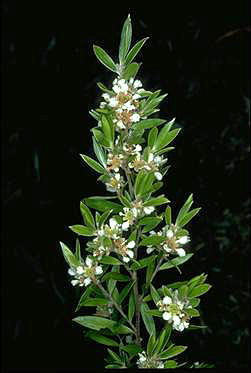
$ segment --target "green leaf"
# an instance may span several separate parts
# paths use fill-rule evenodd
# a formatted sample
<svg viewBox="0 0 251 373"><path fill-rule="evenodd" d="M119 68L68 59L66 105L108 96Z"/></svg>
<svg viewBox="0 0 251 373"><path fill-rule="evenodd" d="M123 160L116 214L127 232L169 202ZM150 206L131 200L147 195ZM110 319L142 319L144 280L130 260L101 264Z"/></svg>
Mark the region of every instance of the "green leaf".
<svg viewBox="0 0 251 373"><path fill-rule="evenodd" d="M162 220L162 218L160 217L153 217L149 216L151 217L145 217L139 220L139 224L142 225L149 225L154 224L158 225Z"/></svg>
<svg viewBox="0 0 251 373"><path fill-rule="evenodd" d="M163 264L160 268L160 270L169 269L175 267L184 263L188 260L193 256L193 253L190 253L182 257L178 257L168 261L167 263Z"/></svg>
<svg viewBox="0 0 251 373"><path fill-rule="evenodd" d="M129 297L128 315L128 319L131 321L133 318L135 311L135 298L134 291L131 291Z"/></svg>
<svg viewBox="0 0 251 373"><path fill-rule="evenodd" d="M96 140L95 136L92 137L93 143L93 147L95 154L97 158L104 168L106 168L107 164L106 156L104 151L102 147Z"/></svg>
<svg viewBox="0 0 251 373"><path fill-rule="evenodd" d="M186 201L180 210L177 216L176 220L175 225L179 225L180 220L184 217L189 210L193 202L193 194L190 194Z"/></svg>
<svg viewBox="0 0 251 373"><path fill-rule="evenodd" d="M113 332L115 332L119 334L126 334L133 333L133 331L129 328L124 325L119 324L115 321L101 317L95 316L79 316L75 318L74 317L73 321L87 328L99 331L99 330L104 328L108 328Z"/></svg>
<svg viewBox="0 0 251 373"><path fill-rule="evenodd" d="M100 89L105 92L111 94L109 95L114 95L114 91L108 89L105 85L100 82L97 83L97 84Z"/></svg>
<svg viewBox="0 0 251 373"><path fill-rule="evenodd" d="M165 218L166 224L170 226L172 224L171 215L171 207L169 206L167 206L165 212Z"/></svg>
<svg viewBox="0 0 251 373"><path fill-rule="evenodd" d="M69 248L62 242L60 242L61 247L63 254L64 257L66 261L69 265L70 266L77 266L79 265L79 261L75 258L75 256Z"/></svg>
<svg viewBox="0 0 251 373"><path fill-rule="evenodd" d="M126 65L131 63L140 50L143 46L147 39L148 41L149 37L147 37L142 39L138 42L137 42L129 52L126 57L125 63Z"/></svg>
<svg viewBox="0 0 251 373"><path fill-rule="evenodd" d="M149 265L148 263L146 274L146 288L147 290L149 286L155 269L155 258Z"/></svg>
<svg viewBox="0 0 251 373"><path fill-rule="evenodd" d="M155 127L154 127L149 131L148 138L148 147L151 148L153 147L157 138L158 133L158 129Z"/></svg>
<svg viewBox="0 0 251 373"><path fill-rule="evenodd" d="M155 343L156 337L155 335L151 335L149 338L147 345L147 356L151 357L152 356L153 348Z"/></svg>
<svg viewBox="0 0 251 373"><path fill-rule="evenodd" d="M109 303L110 302L106 299L102 298L88 298L83 301L82 300L81 306L89 306L93 307L99 305L105 305Z"/></svg>
<svg viewBox="0 0 251 373"><path fill-rule="evenodd" d="M160 119L150 118L152 119L144 119L136 123L133 128L136 129L146 129L159 126L160 125L167 121L166 120Z"/></svg>
<svg viewBox="0 0 251 373"><path fill-rule="evenodd" d="M153 149L155 150L153 151L158 151L163 148L164 148L172 142L178 134L180 132L181 128L174 129L170 131L169 130L169 126L168 126L170 122L163 127L159 134L156 142Z"/></svg>
<svg viewBox="0 0 251 373"><path fill-rule="evenodd" d="M123 350L126 351L129 355L130 358L134 357L136 355L140 352L143 351L143 348L135 344L127 344L129 345L121 346L122 351Z"/></svg>
<svg viewBox="0 0 251 373"><path fill-rule="evenodd" d="M153 319L149 312L150 310L147 304L146 303L142 303L140 308L143 321L146 328L150 336L151 335L156 335L156 333L155 324Z"/></svg>
<svg viewBox="0 0 251 373"><path fill-rule="evenodd" d="M157 305L158 301L160 300L160 296L157 291L151 283L150 285L150 292L153 300L156 305Z"/></svg>
<svg viewBox="0 0 251 373"><path fill-rule="evenodd" d="M162 318L163 312L162 312L158 310L154 309L155 310L149 310L149 313L147 314L154 316Z"/></svg>
<svg viewBox="0 0 251 373"><path fill-rule="evenodd" d="M199 285L193 288L188 294L189 297L194 298L192 297L197 297L209 291L212 286L208 284L201 284L203 285Z"/></svg>
<svg viewBox="0 0 251 373"><path fill-rule="evenodd" d="M123 72L123 75L122 75L124 79L129 80L131 78L135 78L135 76L136 76L139 69L141 65L141 63L134 63L136 62L129 64L125 69Z"/></svg>
<svg viewBox="0 0 251 373"><path fill-rule="evenodd" d="M131 269L134 270L142 269L143 268L149 265L156 257L156 255L152 255L152 256L144 258L140 260L136 263L134 263L131 265Z"/></svg>
<svg viewBox="0 0 251 373"><path fill-rule="evenodd" d="M82 236L91 236L95 235L95 229L81 225L72 225L74 226L69 226L70 229L74 232Z"/></svg>
<svg viewBox="0 0 251 373"><path fill-rule="evenodd" d="M92 168L99 173L103 174L105 171L105 169L97 162L91 158L85 155L81 154L80 155L85 162Z"/></svg>
<svg viewBox="0 0 251 373"><path fill-rule="evenodd" d="M100 216L98 224L98 225L101 229L102 227L106 221L108 217L112 212L114 210L110 209L112 210L107 210Z"/></svg>
<svg viewBox="0 0 251 373"><path fill-rule="evenodd" d="M114 213L117 213L123 210L123 206L114 202L113 202L109 200L115 198L113 197L102 197L97 196L93 197L89 197L84 199L85 203L90 207L102 212L106 211L107 209L111 210L112 209Z"/></svg>
<svg viewBox="0 0 251 373"><path fill-rule="evenodd" d="M86 337L88 337L93 340L101 344L103 344L109 346L119 346L118 342L117 342L112 339L102 335L100 333L93 331L89 331L86 333Z"/></svg>
<svg viewBox="0 0 251 373"><path fill-rule="evenodd" d="M118 362L122 364L123 364L123 363L118 355L113 351L109 349L107 349L108 352L113 359Z"/></svg>
<svg viewBox="0 0 251 373"><path fill-rule="evenodd" d="M156 346L154 350L155 354L156 354L164 349L168 342L169 341L172 330L172 326L171 325L167 323L166 325L161 332L159 337L157 341L155 342L157 342Z"/></svg>
<svg viewBox="0 0 251 373"><path fill-rule="evenodd" d="M132 28L130 16L129 14L125 22L124 23L121 34L121 38L119 48L119 61L122 66L125 62L125 58L130 48L132 35Z"/></svg>
<svg viewBox="0 0 251 373"><path fill-rule="evenodd" d="M127 296L131 289L134 284L135 281L131 281L131 282L127 284L121 292L119 296L118 304L121 304L123 301Z"/></svg>
<svg viewBox="0 0 251 373"><path fill-rule="evenodd" d="M82 295L75 310L76 313L82 306L82 305L93 291L94 285L91 285L87 287L87 288Z"/></svg>
<svg viewBox="0 0 251 373"><path fill-rule="evenodd" d="M209 327L205 325L194 325L190 324L188 328L190 330L192 330L205 329Z"/></svg>
<svg viewBox="0 0 251 373"><path fill-rule="evenodd" d="M164 363L164 368L167 369L173 369L177 367L177 362L174 360L169 360Z"/></svg>
<svg viewBox="0 0 251 373"><path fill-rule="evenodd" d="M95 222L91 212L87 206L81 201L80 204L80 211L86 225L91 226L89 227L95 228Z"/></svg>
<svg viewBox="0 0 251 373"><path fill-rule="evenodd" d="M201 209L202 208L196 208L194 209L189 212L184 216L183 217L183 218L179 220L179 227L181 228L187 224Z"/></svg>
<svg viewBox="0 0 251 373"><path fill-rule="evenodd" d="M80 243L78 238L76 238L75 254L75 257L80 263L81 259L81 252Z"/></svg>
<svg viewBox="0 0 251 373"><path fill-rule="evenodd" d="M107 273L103 276L101 280L102 282L106 280L111 279L124 282L127 281L131 280L130 279L127 275L124 275L120 273L112 272L108 272L110 273Z"/></svg>
<svg viewBox="0 0 251 373"><path fill-rule="evenodd" d="M159 197L153 198L148 200L143 203L144 208L145 207L150 206L157 206L170 202L170 200L169 200L165 197L163 196L165 195L160 195Z"/></svg>
<svg viewBox="0 0 251 373"><path fill-rule="evenodd" d="M115 258L111 256L104 256L98 261L102 264L118 265L121 265L122 264L119 259Z"/></svg>
<svg viewBox="0 0 251 373"><path fill-rule="evenodd" d="M114 139L114 131L113 127L108 118L106 115L102 115L101 118L102 129L104 134L104 136L108 143L110 147L113 145Z"/></svg>
<svg viewBox="0 0 251 373"><path fill-rule="evenodd" d="M158 358L163 359L168 359L170 358L178 355L187 349L187 346L174 346L162 352L158 355Z"/></svg>
<svg viewBox="0 0 251 373"><path fill-rule="evenodd" d="M189 308L188 310L187 308L185 312L191 317L199 317L200 315L199 311L197 309Z"/></svg>
<svg viewBox="0 0 251 373"><path fill-rule="evenodd" d="M140 196L141 192L144 188L143 180L144 180L146 173L147 172L141 171L137 174L134 186L134 191L136 196Z"/></svg>
<svg viewBox="0 0 251 373"><path fill-rule="evenodd" d="M116 294L114 292L114 291L116 292L117 288L116 291L115 289L117 281L112 279L108 279L110 280L107 280L107 287L109 294L111 294L115 300L117 294ZM114 272L119 273L120 271L120 266L114 265L113 264L111 271L112 272ZM114 295L114 293L116 295L114 297ZM118 291L117 292L118 294Z"/></svg>
<svg viewBox="0 0 251 373"><path fill-rule="evenodd" d="M113 60L112 59L102 48L95 45L93 45L93 49L96 56L102 64L112 71L115 72L116 72L116 66Z"/></svg>
<svg viewBox="0 0 251 373"><path fill-rule="evenodd" d="M120 200L123 205L128 208L131 208L131 203L126 197L121 194L119 197Z"/></svg>
<svg viewBox="0 0 251 373"><path fill-rule="evenodd" d="M145 246L158 245L166 240L166 237L164 237L157 235L153 235L148 237L147 237L142 240L139 245L140 246Z"/></svg>

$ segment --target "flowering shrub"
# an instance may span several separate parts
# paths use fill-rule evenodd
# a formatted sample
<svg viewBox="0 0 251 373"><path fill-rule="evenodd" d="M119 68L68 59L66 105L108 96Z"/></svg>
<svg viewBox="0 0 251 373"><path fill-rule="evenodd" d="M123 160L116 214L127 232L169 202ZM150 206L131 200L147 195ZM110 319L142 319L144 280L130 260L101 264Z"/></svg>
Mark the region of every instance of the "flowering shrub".
<svg viewBox="0 0 251 373"><path fill-rule="evenodd" d="M85 307L92 307L89 315L76 316L73 320L85 328L85 335L101 344L116 348L117 352L109 348L106 368L128 368L134 366L140 368L175 368L187 363L179 363L174 357L186 350L187 346L176 346L171 339L172 335L201 327L191 324L191 319L199 316L198 306L200 302L199 297L210 289L210 285L205 282L207 276L202 274L185 281L159 286L158 282L154 286L154 280L159 271L175 268L181 273L180 266L194 255L187 252L187 244L190 240L189 233L184 227L199 212L199 208L191 209L193 202L193 195L189 196L173 222L169 199L162 194L156 194L164 184L162 180L168 170L166 154L174 148L169 146L181 130L174 127L174 120L168 121L151 116L159 111L158 106L166 96L159 90L152 92L144 89L141 81L135 78L141 64L132 62L148 38L141 39L130 50L132 31L130 15L123 25L119 50L119 61L117 65L101 47L94 46L94 53L101 63L117 75L110 89L98 82L102 92L99 108L90 111L91 116L97 121L97 125L91 130L95 160L86 155L81 155L84 161L100 175L98 179L112 195L89 197L80 202L80 209L83 217L84 225L73 225L69 228L78 235L90 237L85 248L85 260L82 256L79 239L77 237L75 252L69 249L65 244L61 243L63 254L69 266L68 272L73 286L85 287L79 301L76 312ZM211 366L196 362L190 367ZM147 340L141 337L148 334Z"/></svg>

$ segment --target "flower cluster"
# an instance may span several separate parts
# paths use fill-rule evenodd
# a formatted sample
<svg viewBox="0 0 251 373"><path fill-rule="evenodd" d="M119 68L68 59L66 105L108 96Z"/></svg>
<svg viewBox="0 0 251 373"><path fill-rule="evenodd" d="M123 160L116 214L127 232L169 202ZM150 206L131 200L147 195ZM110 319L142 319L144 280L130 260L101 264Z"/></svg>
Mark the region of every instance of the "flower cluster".
<svg viewBox="0 0 251 373"><path fill-rule="evenodd" d="M128 164L129 168L132 168L137 172L141 170L152 171L154 171L154 174L157 180L162 180L162 175L160 171L159 172L159 167L163 165L163 164L167 162L167 159L164 159L164 157L155 155L155 157L153 153L150 153L147 160L145 160L143 156L139 153L138 153L134 159Z"/></svg>
<svg viewBox="0 0 251 373"><path fill-rule="evenodd" d="M144 351L138 354L139 358L137 361L138 368L145 368L145 369L149 368L156 369L164 368L164 363L159 359L156 356L150 357L147 356L145 351Z"/></svg>
<svg viewBox="0 0 251 373"><path fill-rule="evenodd" d="M153 206L145 207L144 208L143 204L141 200L137 200L132 203L132 208L123 207L123 212L118 213L123 219L124 222L122 224L122 230L127 230L131 224L135 223L136 219L137 219L144 216L144 215L148 215L152 213L155 209Z"/></svg>
<svg viewBox="0 0 251 373"><path fill-rule="evenodd" d="M76 267L73 267L69 268L68 273L75 278L71 280L71 284L74 286L79 285L79 286L83 286L83 285L87 286L95 279L96 275L99 275L103 273L103 271L102 266L96 264L91 258L87 257L85 261L85 265L80 265Z"/></svg>
<svg viewBox="0 0 251 373"><path fill-rule="evenodd" d="M130 128L132 123L136 123L140 120L139 107L139 103L138 99L142 97L139 93L144 89L141 89L142 83L138 80L134 80L132 77L128 82L124 79L118 79L116 78L113 83L112 91L109 93L105 93L101 96L106 100L100 103L100 108L105 108L107 107L113 110L114 115L113 120L117 130L122 129Z"/></svg>
<svg viewBox="0 0 251 373"><path fill-rule="evenodd" d="M177 330L178 331L183 331L184 329L189 327L189 320L190 318L186 312L187 307L188 308L192 308L188 301L183 300L183 301L180 300L178 296L178 292L177 290L173 292L169 291L171 296L166 296L161 300L157 303L159 310L163 312L162 316L164 320L168 321L168 323L172 324L173 329Z"/></svg>
<svg viewBox="0 0 251 373"><path fill-rule="evenodd" d="M132 249L133 249L135 245L135 241L131 240L129 241L122 237L122 224L117 223L117 221L113 218L109 218L109 224L105 224L101 229L97 230L96 234L97 236L89 245L93 250L93 256L100 260L103 255L109 255L113 251L118 254L122 256L124 262L127 263L134 257L134 253Z"/></svg>
<svg viewBox="0 0 251 373"><path fill-rule="evenodd" d="M161 244L159 244L160 249L164 252L166 256L169 256L170 254L177 255L181 257L186 255L186 250L182 247L187 244L190 240L189 236L185 235L179 236L179 228L178 228L174 225L168 226L167 224L166 226L162 228L159 232L152 231L151 230L150 235L155 235L160 236L166 238ZM147 252L148 254L152 252L155 248L153 245L147 247Z"/></svg>

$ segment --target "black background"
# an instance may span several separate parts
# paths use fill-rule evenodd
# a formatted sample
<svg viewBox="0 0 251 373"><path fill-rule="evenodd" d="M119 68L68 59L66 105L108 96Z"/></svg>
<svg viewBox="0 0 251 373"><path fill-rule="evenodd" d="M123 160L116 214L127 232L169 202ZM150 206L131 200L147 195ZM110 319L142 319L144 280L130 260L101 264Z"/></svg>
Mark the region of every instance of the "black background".
<svg viewBox="0 0 251 373"><path fill-rule="evenodd" d="M160 88L170 95L161 106L161 118L177 118L177 125L183 129L176 141L176 150L170 153L169 162L172 166L168 174L164 191L176 212L190 193L194 193L195 205L204 208L190 227L194 247L203 246L194 258L193 264L184 265L184 277L206 272L213 287L205 297L202 307L204 321L210 327L208 332L184 336L191 353L191 361L205 361L216 364L219 369L248 369L250 283L249 278L249 206L249 155L250 99L249 8L246 1L191 4L185 7L183 2L170 5L166 2L137 5L96 3L92 5L85 2L3 1L2 6L2 180L2 343L2 371L86 371L100 367L105 353L100 345L83 339L81 328L71 322L78 298L67 277L67 267L61 254L59 240L73 246L75 237L67 226L81 223L79 200L90 195L103 195L104 186L96 181L96 174L85 166L78 153L92 154L90 130L95 124L88 112L99 104L97 82L101 81L109 85L114 77L94 57L92 44L100 45L115 59L122 25L129 12L133 21L133 43L146 36L150 37L136 61L143 62L138 75L146 89L155 90ZM223 241L217 238L215 227L223 223Z"/></svg>

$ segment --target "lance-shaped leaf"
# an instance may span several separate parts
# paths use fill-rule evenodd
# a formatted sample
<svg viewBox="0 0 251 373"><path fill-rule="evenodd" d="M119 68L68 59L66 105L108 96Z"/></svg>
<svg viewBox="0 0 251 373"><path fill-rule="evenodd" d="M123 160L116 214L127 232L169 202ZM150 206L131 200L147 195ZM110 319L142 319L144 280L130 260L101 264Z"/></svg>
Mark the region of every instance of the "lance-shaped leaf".
<svg viewBox="0 0 251 373"><path fill-rule="evenodd" d="M119 61L122 66L125 62L125 58L130 48L132 35L132 26L131 24L130 13L124 23L121 34L121 36L119 48Z"/></svg>
<svg viewBox="0 0 251 373"><path fill-rule="evenodd" d="M109 346L119 346L118 342L117 342L112 339L102 335L100 333L90 330L84 335L87 337L88 337L93 340L101 344L103 344Z"/></svg>
<svg viewBox="0 0 251 373"><path fill-rule="evenodd" d="M80 211L86 225L95 229L95 222L91 212L87 206L81 201L80 204Z"/></svg>
<svg viewBox="0 0 251 373"><path fill-rule="evenodd" d="M116 65L112 59L101 47L94 45L93 44L93 49L96 56L102 64L112 71L115 72L116 72Z"/></svg>
<svg viewBox="0 0 251 373"><path fill-rule="evenodd" d="M115 331L119 334L126 334L133 333L133 330L124 325L120 324L119 324L115 321L101 317L95 316L79 316L73 319L73 321L77 323L90 329L97 330L108 328L112 331L117 330Z"/></svg>
<svg viewBox="0 0 251 373"><path fill-rule="evenodd" d="M211 285L207 284L204 284L196 286L195 287L191 289L191 290L188 294L189 297L194 298L192 297L197 297L209 291L211 287Z"/></svg>
<svg viewBox="0 0 251 373"><path fill-rule="evenodd" d="M151 283L150 286L150 292L153 300L156 305L157 305L158 301L160 300L160 296L158 292Z"/></svg>
<svg viewBox="0 0 251 373"><path fill-rule="evenodd" d="M151 335L156 335L155 323L154 322L153 318L149 312L150 310L147 304L146 303L142 303L140 309L143 321L146 328L150 336Z"/></svg>
<svg viewBox="0 0 251 373"><path fill-rule="evenodd" d="M132 78L134 79L137 74L139 69L141 65L141 63L137 63L135 62L128 65L123 72L122 77L127 80L130 80L128 79Z"/></svg>
<svg viewBox="0 0 251 373"><path fill-rule="evenodd" d="M82 154L80 154L80 155L85 162L92 168L99 173L103 174L105 171L104 167L101 166L98 162L87 156Z"/></svg>
<svg viewBox="0 0 251 373"><path fill-rule="evenodd" d="M81 250L80 243L78 238L76 238L75 253L75 258L80 262L82 258L81 257Z"/></svg>
<svg viewBox="0 0 251 373"><path fill-rule="evenodd" d="M153 147L156 141L158 133L158 129L155 127L154 127L149 131L148 138L148 147L151 148Z"/></svg>
<svg viewBox="0 0 251 373"><path fill-rule="evenodd" d="M193 194L190 194L189 196L182 207L181 208L177 216L176 220L175 225L179 225L180 220L183 219L183 218L189 210L190 208L193 203Z"/></svg>
<svg viewBox="0 0 251 373"><path fill-rule="evenodd" d="M159 337L156 342L155 346L154 347L154 353L156 354L164 350L164 349L168 342L172 331L172 327L171 325L167 323L165 327L162 330Z"/></svg>
<svg viewBox="0 0 251 373"><path fill-rule="evenodd" d="M128 281L131 279L126 275L124 275L120 273L112 272L110 272L106 274L102 277L102 282L106 280L111 279L124 282L124 281Z"/></svg>
<svg viewBox="0 0 251 373"><path fill-rule="evenodd" d="M69 265L70 266L77 266L79 265L79 261L77 260L75 256L69 248L62 242L60 242L61 247L63 254L64 257L66 261Z"/></svg>
<svg viewBox="0 0 251 373"><path fill-rule="evenodd" d="M117 203L111 201L111 199L114 199L114 197L102 197L97 196L93 197L89 197L84 199L85 203L90 207L102 212L103 212L107 210L111 210L112 209L114 213L117 213L123 210L123 206Z"/></svg>
<svg viewBox="0 0 251 373"><path fill-rule="evenodd" d="M144 119L138 122L134 125L134 129L148 129L154 127L156 127L164 123L166 120L161 119L157 119L153 118L155 119Z"/></svg>
<svg viewBox="0 0 251 373"><path fill-rule="evenodd" d="M158 358L163 359L168 359L170 358L178 355L187 349L187 346L174 346L162 352L158 355Z"/></svg>
<svg viewBox="0 0 251 373"><path fill-rule="evenodd" d="M128 314L128 318L131 322L135 313L135 296L134 291L131 291L129 297Z"/></svg>
<svg viewBox="0 0 251 373"><path fill-rule="evenodd" d="M190 253L182 257L178 257L170 260L166 263L161 266L160 269L160 270L169 269L175 267L184 263L190 259L193 255L193 253Z"/></svg>
<svg viewBox="0 0 251 373"><path fill-rule="evenodd" d="M132 281L126 285L119 295L118 304L121 304L123 301L127 296L131 289L134 284L135 281Z"/></svg>
<svg viewBox="0 0 251 373"><path fill-rule="evenodd" d="M153 348L155 344L156 340L156 336L155 335L151 335L149 338L147 345L147 356L150 357L152 356Z"/></svg>
<svg viewBox="0 0 251 373"><path fill-rule="evenodd" d="M169 124L171 123L167 123L162 129L159 134L154 146L154 151L158 151L170 144L175 138L178 134L180 132L181 128L174 129L170 131L169 130Z"/></svg>
<svg viewBox="0 0 251 373"><path fill-rule="evenodd" d="M145 246L158 245L166 240L166 237L164 237L157 235L153 235L148 237L147 237L142 240L139 245L140 246Z"/></svg>
<svg viewBox="0 0 251 373"><path fill-rule="evenodd" d="M93 228L81 225L72 225L74 226L69 226L70 229L74 232L82 236L91 236L95 235L95 229L93 229Z"/></svg>
<svg viewBox="0 0 251 373"><path fill-rule="evenodd" d="M103 115L102 114L101 120L102 128L104 135L105 138L107 142L108 142L110 147L113 145L114 139L114 130L113 126L108 117L109 116Z"/></svg>
<svg viewBox="0 0 251 373"><path fill-rule="evenodd" d="M138 261L136 262L138 263L134 263L131 265L131 269L133 270L136 270L141 269L147 266L155 259L157 255L152 255L152 256L144 258Z"/></svg>
<svg viewBox="0 0 251 373"><path fill-rule="evenodd" d="M107 161L105 152L100 144L96 141L95 136L92 137L93 141L93 147L95 154L97 157L97 158L104 168L106 168L107 164Z"/></svg>
<svg viewBox="0 0 251 373"><path fill-rule="evenodd" d="M179 227L181 227L181 228L187 224L201 209L202 208L196 208L192 210L185 214L182 219L179 220Z"/></svg>
<svg viewBox="0 0 251 373"><path fill-rule="evenodd" d="M129 344L125 346L120 346L122 347L120 348L128 353L130 358L131 358L136 355L140 352L143 351L143 348L135 344Z"/></svg>
<svg viewBox="0 0 251 373"><path fill-rule="evenodd" d="M119 259L115 258L111 256L104 256L98 261L102 264L116 265L120 265L122 264Z"/></svg>
<svg viewBox="0 0 251 373"><path fill-rule="evenodd" d="M96 307L94 306L103 305L107 305L109 302L109 300L102 298L88 298L83 301L82 300L81 306Z"/></svg>
<svg viewBox="0 0 251 373"><path fill-rule="evenodd" d="M131 63L135 57L137 55L144 44L149 38L150 37L145 37L147 38L144 38L135 44L129 52L126 57L125 64L127 65Z"/></svg>
<svg viewBox="0 0 251 373"><path fill-rule="evenodd" d="M152 198L144 202L143 205L144 207L151 206L158 206L163 204L168 203L171 201L169 200L165 197L163 196L165 195L163 195L158 196L160 197Z"/></svg>
<svg viewBox="0 0 251 373"><path fill-rule="evenodd" d="M172 224L171 211L171 207L169 206L167 206L165 212L165 218L166 224L170 226Z"/></svg>

